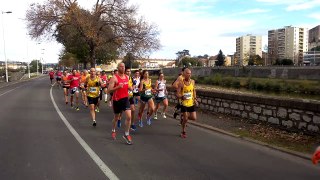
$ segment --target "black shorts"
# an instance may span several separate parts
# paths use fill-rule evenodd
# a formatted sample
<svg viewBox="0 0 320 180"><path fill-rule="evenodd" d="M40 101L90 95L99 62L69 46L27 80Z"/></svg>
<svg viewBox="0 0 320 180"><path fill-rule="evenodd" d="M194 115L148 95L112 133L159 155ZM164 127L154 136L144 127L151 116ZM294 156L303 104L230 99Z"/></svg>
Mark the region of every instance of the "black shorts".
<svg viewBox="0 0 320 180"><path fill-rule="evenodd" d="M99 99L102 100L102 92L103 92L101 88L100 89Z"/></svg>
<svg viewBox="0 0 320 180"><path fill-rule="evenodd" d="M58 81L62 81L60 80L62 79L57 77L56 80Z"/></svg>
<svg viewBox="0 0 320 180"><path fill-rule="evenodd" d="M135 97L140 96L140 93L138 91L137 93L133 93L134 98Z"/></svg>
<svg viewBox="0 0 320 180"><path fill-rule="evenodd" d="M129 100L130 105L133 105L134 103L134 98L132 97L130 97Z"/></svg>
<svg viewBox="0 0 320 180"><path fill-rule="evenodd" d="M157 97L156 95L155 99L155 103L158 104L162 102L166 99L168 98L166 96L162 97Z"/></svg>
<svg viewBox="0 0 320 180"><path fill-rule="evenodd" d="M88 104L92 104L97 105L98 103L98 101L99 97L91 97L87 96L88 102Z"/></svg>
<svg viewBox="0 0 320 180"><path fill-rule="evenodd" d="M118 114L124 111L129 110L130 110L130 105L128 97L124 98L123 98L117 101L113 100L113 106L114 114Z"/></svg>
<svg viewBox="0 0 320 180"><path fill-rule="evenodd" d="M190 107L186 107L181 105L181 111L182 113L187 112L192 113L190 112L195 112L195 106L194 105Z"/></svg>
<svg viewBox="0 0 320 180"><path fill-rule="evenodd" d="M64 86L62 87L68 90L70 86Z"/></svg>

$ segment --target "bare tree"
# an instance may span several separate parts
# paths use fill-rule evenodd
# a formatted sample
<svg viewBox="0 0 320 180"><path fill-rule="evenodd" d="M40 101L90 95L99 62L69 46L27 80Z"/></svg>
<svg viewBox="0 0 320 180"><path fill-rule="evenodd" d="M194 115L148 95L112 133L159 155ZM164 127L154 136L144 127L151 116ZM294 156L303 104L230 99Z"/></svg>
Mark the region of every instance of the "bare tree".
<svg viewBox="0 0 320 180"><path fill-rule="evenodd" d="M98 57L103 58L108 54L115 54L115 49L119 55L123 55L129 52L139 56L147 55L153 51L160 49L160 42L158 37L159 33L157 26L147 23L143 17L137 17L137 6L128 6L128 0L97 0L90 11L80 7L77 0L47 0L45 4L31 4L26 16L28 23L28 28L32 38L37 39L43 37L50 38L55 37L59 37L60 42L65 42L64 46L67 46L67 42L72 41L76 39L84 42L87 49L87 60L93 67ZM68 36L65 30L72 28L75 32L76 36Z"/></svg>

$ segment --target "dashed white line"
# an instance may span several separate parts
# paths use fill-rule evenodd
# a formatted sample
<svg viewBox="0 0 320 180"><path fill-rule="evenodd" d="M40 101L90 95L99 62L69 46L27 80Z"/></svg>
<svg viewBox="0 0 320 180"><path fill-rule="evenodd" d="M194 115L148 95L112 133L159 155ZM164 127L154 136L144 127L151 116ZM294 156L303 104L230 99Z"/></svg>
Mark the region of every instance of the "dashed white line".
<svg viewBox="0 0 320 180"><path fill-rule="evenodd" d="M108 178L111 180L117 180L119 179L111 170L100 158L90 147L81 137L68 121L64 116L56 104L52 94L52 88L51 86L50 92L50 96L53 104L57 112L61 119L67 127L71 133L80 144L83 148L89 155L98 166L101 170L106 176Z"/></svg>

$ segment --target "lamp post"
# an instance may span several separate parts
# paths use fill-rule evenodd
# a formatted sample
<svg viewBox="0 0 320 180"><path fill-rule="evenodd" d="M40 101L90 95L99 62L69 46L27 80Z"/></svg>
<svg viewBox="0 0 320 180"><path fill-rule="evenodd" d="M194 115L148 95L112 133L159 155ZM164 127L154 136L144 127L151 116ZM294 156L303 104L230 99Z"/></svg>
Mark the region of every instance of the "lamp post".
<svg viewBox="0 0 320 180"><path fill-rule="evenodd" d="M9 14L13 12L11 11L3 11L1 12L2 16L2 23L3 37L3 41L4 47L3 45L4 51L5 65L6 81L6 82L10 81L8 79L8 64L6 56L5 43L4 28L4 23L3 14Z"/></svg>
<svg viewBox="0 0 320 180"><path fill-rule="evenodd" d="M44 52L42 52L46 49L41 49L42 51L41 55L42 54L40 61L41 59L41 63L42 73L43 75L43 64L44 66L43 60L43 56Z"/></svg>

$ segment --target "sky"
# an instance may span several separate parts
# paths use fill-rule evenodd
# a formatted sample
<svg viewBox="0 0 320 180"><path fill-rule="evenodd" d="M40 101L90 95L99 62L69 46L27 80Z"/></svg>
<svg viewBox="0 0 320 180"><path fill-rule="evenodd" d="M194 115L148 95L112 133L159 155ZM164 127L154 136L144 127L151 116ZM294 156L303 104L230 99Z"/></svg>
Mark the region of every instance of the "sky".
<svg viewBox="0 0 320 180"><path fill-rule="evenodd" d="M138 5L138 15L143 16L145 20L158 26L160 33L159 37L162 47L159 51L154 52L148 57L160 59L176 59L176 52L186 49L190 51L191 56L195 56L207 54L211 56L217 54L220 49L227 55L232 54L236 51L236 38L248 34L263 36L263 48L267 43L267 36L268 30L280 28L291 25L297 27L312 28L320 24L320 0L129 0L130 4ZM46 62L54 63L58 62L58 55L63 47L54 41L32 40L27 36L28 33L24 19L28 5L35 2L42 3L46 1L40 0L20 0L17 6L17 1L7 0L1 0L0 5L1 12L10 11L14 12L10 14L2 14L1 20L0 51L0 61L4 61L4 45L5 43L6 57L9 61L14 60L27 62L33 59L42 59ZM85 8L90 9L96 0L78 0L79 4Z"/></svg>

